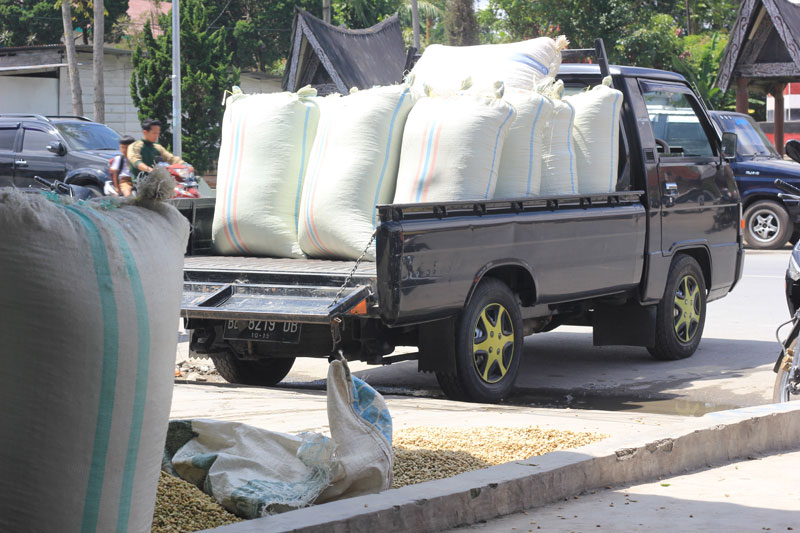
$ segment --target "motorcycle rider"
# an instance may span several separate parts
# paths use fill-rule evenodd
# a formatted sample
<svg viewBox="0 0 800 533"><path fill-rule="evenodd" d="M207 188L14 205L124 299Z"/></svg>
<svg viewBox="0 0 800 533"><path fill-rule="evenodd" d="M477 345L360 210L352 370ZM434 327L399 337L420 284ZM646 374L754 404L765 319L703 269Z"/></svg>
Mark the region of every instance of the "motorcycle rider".
<svg viewBox="0 0 800 533"><path fill-rule="evenodd" d="M172 154L156 142L160 134L161 128L161 124L159 120L147 118L142 123L142 139L131 144L127 152L127 157L130 163L131 168L137 171L148 173L152 171L156 164L156 158L171 164L183 164L191 167L180 158Z"/></svg>
<svg viewBox="0 0 800 533"><path fill-rule="evenodd" d="M129 146L135 142L134 138L126 135L120 138L119 142L121 154L113 158L110 164L110 177L116 193L127 197L131 195L133 187L132 177L127 157Z"/></svg>

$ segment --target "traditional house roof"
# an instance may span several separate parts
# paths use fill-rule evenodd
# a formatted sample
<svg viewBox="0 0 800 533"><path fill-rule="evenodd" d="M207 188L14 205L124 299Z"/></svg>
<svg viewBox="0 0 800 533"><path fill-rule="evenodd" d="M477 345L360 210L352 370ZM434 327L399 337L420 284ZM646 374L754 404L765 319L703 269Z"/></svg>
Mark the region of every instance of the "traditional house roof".
<svg viewBox="0 0 800 533"><path fill-rule="evenodd" d="M397 15L392 16L378 24L367 29L353 30L333 26L301 9L296 8L290 49L282 85L285 90L294 91L309 84L318 88L321 94L337 91L346 95L351 87L363 89L378 85L387 85L401 82L406 64L406 52Z"/></svg>
<svg viewBox="0 0 800 533"><path fill-rule="evenodd" d="M773 84L777 82L786 82L800 78L800 0L743 0L741 4L724 53L716 85L724 91L729 88L734 78L740 77L750 79L755 85L759 85L759 80Z"/></svg>

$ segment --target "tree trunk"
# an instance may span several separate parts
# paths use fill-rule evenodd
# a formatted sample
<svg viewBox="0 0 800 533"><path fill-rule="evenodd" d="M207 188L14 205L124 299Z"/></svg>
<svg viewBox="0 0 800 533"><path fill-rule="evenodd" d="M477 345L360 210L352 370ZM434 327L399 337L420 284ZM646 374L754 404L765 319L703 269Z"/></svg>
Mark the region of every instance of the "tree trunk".
<svg viewBox="0 0 800 533"><path fill-rule="evenodd" d="M419 19L418 4L417 0L411 0L412 21L413 35L413 40L414 46L419 52L420 48L420 34Z"/></svg>
<svg viewBox="0 0 800 533"><path fill-rule="evenodd" d="M94 122L105 123L104 71L104 53L103 49L104 39L104 0L94 0L93 46L93 69L94 91Z"/></svg>
<svg viewBox="0 0 800 533"><path fill-rule="evenodd" d="M331 21L331 0L322 0L323 12L323 21L330 23Z"/></svg>
<svg viewBox="0 0 800 533"><path fill-rule="evenodd" d="M690 3L689 0L685 0L686 21L687 23L687 35L691 35L692 31L691 24L690 7Z"/></svg>
<svg viewBox="0 0 800 533"><path fill-rule="evenodd" d="M426 45L430 44L431 35L431 31L433 22L431 18L426 18Z"/></svg>
<svg viewBox="0 0 800 533"><path fill-rule="evenodd" d="M478 44L478 29L473 6L473 0L447 0L444 20L447 43L452 46L461 46L474 45Z"/></svg>
<svg viewBox="0 0 800 533"><path fill-rule="evenodd" d="M71 5L69 0L62 0L62 19L64 31L64 37L71 90L73 114L79 116L84 115L82 99L82 94L79 77L75 45L73 35L73 31L71 15Z"/></svg>

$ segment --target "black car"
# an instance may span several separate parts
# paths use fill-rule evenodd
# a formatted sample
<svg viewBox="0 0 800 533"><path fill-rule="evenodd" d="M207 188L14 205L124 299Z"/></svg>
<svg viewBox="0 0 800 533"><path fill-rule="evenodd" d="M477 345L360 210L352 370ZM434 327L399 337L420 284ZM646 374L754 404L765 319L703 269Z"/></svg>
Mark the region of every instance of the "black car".
<svg viewBox="0 0 800 533"><path fill-rule="evenodd" d="M50 181L57 179L70 184L85 186L90 189L98 196L102 195L106 183L109 179L109 160L119 153L119 135L113 129L84 117L66 116L47 116L32 114L0 114L0 187L5 186L27 187L36 186L33 177L40 176Z"/></svg>
<svg viewBox="0 0 800 533"><path fill-rule="evenodd" d="M783 247L788 241L795 242L800 238L800 201L778 196L782 191L773 183L777 178L800 188L800 166L797 162L784 160L751 117L745 114L725 111L711 111L710 115L721 131L735 132L739 138L736 158L731 164L743 203L745 226L745 238L749 246L758 249L777 249Z"/></svg>

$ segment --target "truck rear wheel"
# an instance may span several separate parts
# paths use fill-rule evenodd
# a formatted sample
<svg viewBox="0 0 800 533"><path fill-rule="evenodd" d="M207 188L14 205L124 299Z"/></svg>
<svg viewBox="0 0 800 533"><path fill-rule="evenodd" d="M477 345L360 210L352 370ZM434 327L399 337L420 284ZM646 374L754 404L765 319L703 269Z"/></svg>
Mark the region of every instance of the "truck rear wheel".
<svg viewBox="0 0 800 533"><path fill-rule="evenodd" d="M655 346L648 351L656 360L677 360L690 357L698 347L702 336L706 312L706 290L704 276L699 264L693 257L682 255L674 260L668 277L664 295L657 309Z"/></svg>
<svg viewBox="0 0 800 533"><path fill-rule="evenodd" d="M257 360L240 360L232 352L209 354L220 376L230 383L237 384L264 386L275 386L284 379L291 369L295 360L295 357L273 358Z"/></svg>
<svg viewBox="0 0 800 533"><path fill-rule="evenodd" d="M463 312L456 329L456 373L436 372L437 379L444 393L451 399L478 402L497 402L510 394L518 374L524 338L521 315L515 295L504 283L495 279L485 279L478 286Z"/></svg>

